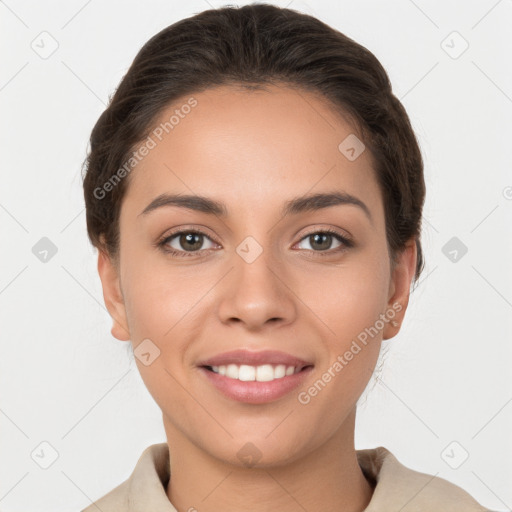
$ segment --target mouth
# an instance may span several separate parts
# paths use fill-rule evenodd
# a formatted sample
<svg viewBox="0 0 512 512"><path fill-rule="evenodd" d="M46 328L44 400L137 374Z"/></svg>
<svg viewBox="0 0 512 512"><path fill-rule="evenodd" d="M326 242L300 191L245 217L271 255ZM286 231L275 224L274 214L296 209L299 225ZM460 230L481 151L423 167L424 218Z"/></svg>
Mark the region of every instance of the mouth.
<svg viewBox="0 0 512 512"><path fill-rule="evenodd" d="M225 365L205 365L201 367L208 371L230 379L245 382L270 382L282 379L289 376L297 374L314 366L310 364L294 365L276 364L278 365L266 364L256 366L244 364L236 364L232 363Z"/></svg>
<svg viewBox="0 0 512 512"><path fill-rule="evenodd" d="M302 384L315 367L312 362L281 351L271 350L251 351L244 349L239 349L228 352L222 353L202 361L197 365L207 384L211 386L223 396L235 401L253 404L265 404L290 395L292 391Z"/></svg>

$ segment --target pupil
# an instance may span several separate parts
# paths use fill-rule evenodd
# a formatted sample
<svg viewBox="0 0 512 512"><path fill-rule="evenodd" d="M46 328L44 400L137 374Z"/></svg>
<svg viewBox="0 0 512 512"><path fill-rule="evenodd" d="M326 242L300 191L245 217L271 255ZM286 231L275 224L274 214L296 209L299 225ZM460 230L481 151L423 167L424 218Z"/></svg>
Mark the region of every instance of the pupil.
<svg viewBox="0 0 512 512"><path fill-rule="evenodd" d="M201 246L202 239L202 235L200 234L189 233L181 236L180 244L181 244L183 248L187 248L187 243L192 251L198 250ZM194 244L194 239L196 239L195 243Z"/></svg>
<svg viewBox="0 0 512 512"><path fill-rule="evenodd" d="M314 240L314 244L312 244L312 246L317 243L320 245L319 249L327 249L329 248L332 235L328 234L316 234L311 236ZM321 240L319 243L319 239L323 239L323 244ZM329 243L326 244L326 239Z"/></svg>

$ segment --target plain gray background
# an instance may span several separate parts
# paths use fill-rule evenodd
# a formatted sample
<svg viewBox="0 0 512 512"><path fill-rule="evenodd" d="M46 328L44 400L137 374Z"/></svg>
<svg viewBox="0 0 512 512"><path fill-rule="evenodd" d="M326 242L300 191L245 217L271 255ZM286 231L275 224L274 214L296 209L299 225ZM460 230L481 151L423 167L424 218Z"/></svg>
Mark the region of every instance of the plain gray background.
<svg viewBox="0 0 512 512"><path fill-rule="evenodd" d="M66 511L82 509L127 478L145 447L165 440L160 411L147 391L125 344L112 337L96 268L96 254L86 236L80 169L92 127L142 44L159 30L180 19L226 2L198 0L188 2L97 0L27 2L8 0L0 2L0 36L3 50L0 63L1 157L0 217L3 249L0 278L1 357L0 450L0 509L4 511ZM274 2L318 17L371 50L388 71L395 93L407 109L424 155L427 192L422 239L427 264L418 288L414 290L400 335L384 343L382 368L360 401L355 448L386 446L408 467L453 481L491 510L510 510L512 503L512 388L510 377L512 326L512 183L511 160L512 72L510 68L512 1L311 1L288 0ZM39 248L55 246L41 262Z"/></svg>

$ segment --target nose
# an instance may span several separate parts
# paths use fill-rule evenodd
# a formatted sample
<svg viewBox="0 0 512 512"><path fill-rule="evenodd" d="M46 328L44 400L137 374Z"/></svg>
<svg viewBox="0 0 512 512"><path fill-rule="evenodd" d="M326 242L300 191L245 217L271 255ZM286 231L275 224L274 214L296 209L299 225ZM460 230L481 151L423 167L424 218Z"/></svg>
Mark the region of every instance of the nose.
<svg viewBox="0 0 512 512"><path fill-rule="evenodd" d="M285 269L275 261L271 262L264 252L254 261L248 262L236 254L234 256L234 267L222 284L221 295L218 312L221 321L226 324L242 324L247 330L256 331L270 325L281 326L291 323L295 320L297 313L297 299L293 291L294 285L287 276Z"/></svg>

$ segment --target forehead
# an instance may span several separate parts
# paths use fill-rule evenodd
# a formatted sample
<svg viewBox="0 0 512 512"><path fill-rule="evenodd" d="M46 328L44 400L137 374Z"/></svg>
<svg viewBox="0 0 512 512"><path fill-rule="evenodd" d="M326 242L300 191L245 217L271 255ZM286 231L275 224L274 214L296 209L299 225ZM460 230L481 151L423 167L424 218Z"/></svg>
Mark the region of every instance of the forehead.
<svg viewBox="0 0 512 512"><path fill-rule="evenodd" d="M125 202L140 209L159 194L173 192L214 197L239 209L244 207L252 211L280 207L285 199L313 192L323 192L335 189L358 196L379 216L380 196L372 167L369 151L365 150L354 160L350 160L339 148L340 143L359 135L347 119L338 114L326 100L311 93L285 87L267 86L265 90L249 91L230 86L221 86L182 98L161 112L150 133L154 146L135 167L131 174ZM193 108L181 108L190 103L190 97L196 102Z"/></svg>

